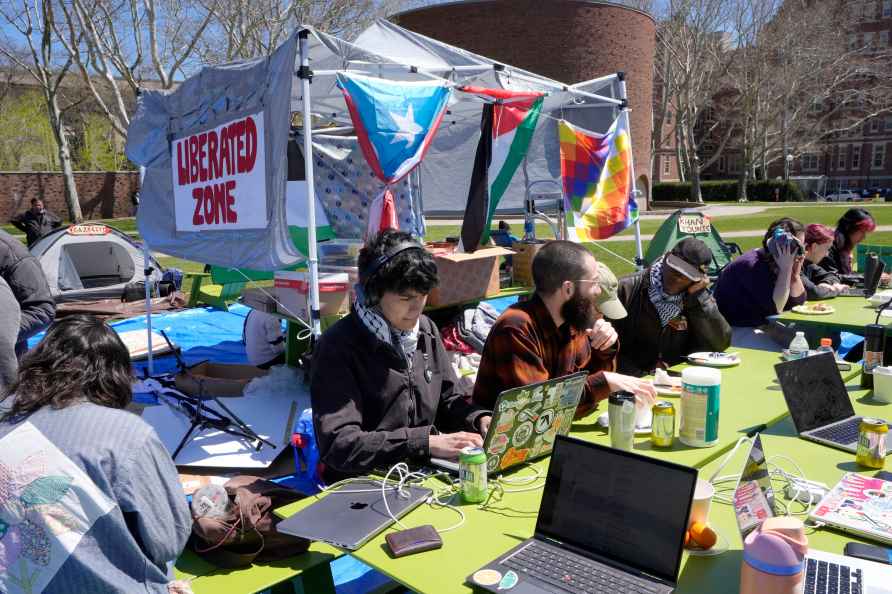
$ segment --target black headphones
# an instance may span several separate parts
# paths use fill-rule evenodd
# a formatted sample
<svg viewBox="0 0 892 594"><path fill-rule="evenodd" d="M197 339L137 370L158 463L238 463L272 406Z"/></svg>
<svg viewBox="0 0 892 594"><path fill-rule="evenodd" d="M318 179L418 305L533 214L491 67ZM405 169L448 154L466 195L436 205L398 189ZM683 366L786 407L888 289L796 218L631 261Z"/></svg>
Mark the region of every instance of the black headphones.
<svg viewBox="0 0 892 594"><path fill-rule="evenodd" d="M398 244L377 258L368 266L366 270L360 273L360 284L364 292L366 292L368 284L384 265L398 255L406 251L415 249L420 250L425 249L421 245L414 241L403 241Z"/></svg>

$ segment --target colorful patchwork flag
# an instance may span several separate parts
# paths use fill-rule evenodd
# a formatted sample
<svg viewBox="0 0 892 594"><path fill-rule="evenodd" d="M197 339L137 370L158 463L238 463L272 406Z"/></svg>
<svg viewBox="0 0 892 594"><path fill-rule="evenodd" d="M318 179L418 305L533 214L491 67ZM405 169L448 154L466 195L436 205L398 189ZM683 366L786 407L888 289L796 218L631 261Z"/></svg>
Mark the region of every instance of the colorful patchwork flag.
<svg viewBox="0 0 892 594"><path fill-rule="evenodd" d="M404 81L396 82L350 73L338 73L338 84L342 91L363 153L371 168L383 183L392 184L404 177L421 161L433 138L444 114L451 94L451 89L445 80L427 81Z"/></svg>
<svg viewBox="0 0 892 594"><path fill-rule="evenodd" d="M573 224L569 231L569 238L581 242L608 238L630 226L638 217L638 208L632 193L632 147L624 116L620 116L605 134L599 134L576 127L562 120L558 123L564 198L566 207L572 214Z"/></svg>
<svg viewBox="0 0 892 594"><path fill-rule="evenodd" d="M528 150L543 105L543 93L472 87L460 87L461 91L479 95L498 102L484 105L481 121L481 137L478 144L461 234L462 245L465 251L472 252L481 244L488 240L492 218L497 206Z"/></svg>

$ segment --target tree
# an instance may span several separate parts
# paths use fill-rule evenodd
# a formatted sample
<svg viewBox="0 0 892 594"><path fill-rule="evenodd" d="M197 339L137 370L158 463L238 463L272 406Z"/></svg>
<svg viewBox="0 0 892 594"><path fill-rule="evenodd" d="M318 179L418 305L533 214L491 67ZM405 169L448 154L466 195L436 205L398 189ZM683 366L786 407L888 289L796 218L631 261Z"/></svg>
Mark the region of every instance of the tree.
<svg viewBox="0 0 892 594"><path fill-rule="evenodd" d="M83 221L73 170L70 146L65 124L66 113L79 102L67 99L63 82L72 64L72 60L58 51L58 44L53 36L54 8L52 0L8 0L0 5L0 17L9 26L1 27L6 33L0 44L0 52L15 65L29 73L40 89L56 144L59 160L63 174L65 197L70 219L76 222Z"/></svg>
<svg viewBox="0 0 892 594"><path fill-rule="evenodd" d="M19 170L26 165L41 164L42 168L48 170L59 170L58 153L54 136L49 124L42 94L36 91L29 91L19 95L7 94L0 99L0 170Z"/></svg>

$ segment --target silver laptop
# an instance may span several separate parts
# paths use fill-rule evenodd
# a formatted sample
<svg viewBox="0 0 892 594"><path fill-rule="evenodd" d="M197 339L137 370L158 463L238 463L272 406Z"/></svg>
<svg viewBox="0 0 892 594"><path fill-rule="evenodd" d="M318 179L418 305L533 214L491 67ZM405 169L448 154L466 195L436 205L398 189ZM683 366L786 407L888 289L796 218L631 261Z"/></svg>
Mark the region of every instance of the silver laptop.
<svg viewBox="0 0 892 594"><path fill-rule="evenodd" d="M892 566L831 553L810 548L805 560L805 591L809 594L840 594L844 592L872 594L892 593ZM760 434L753 438L747 460L740 475L734 496L735 513L742 541L767 518L776 516L775 497L771 484L768 466Z"/></svg>
<svg viewBox="0 0 892 594"><path fill-rule="evenodd" d="M564 436L558 436L551 458L534 536L469 576L466 583L478 588L499 594L544 594L548 593L603 594L637 593L664 594L674 590L682 557L684 537L698 471L689 467Z"/></svg>
<svg viewBox="0 0 892 594"><path fill-rule="evenodd" d="M316 541L321 541L343 549L356 550L394 522L385 507L380 480L362 479L345 484L327 493L317 501L276 525L279 532ZM431 489L414 486L403 486L403 496L392 486L384 490L390 511L396 518L400 518L427 500L433 493Z"/></svg>
<svg viewBox="0 0 892 594"><path fill-rule="evenodd" d="M488 432L484 439L483 448L487 458L487 470L490 477L535 459L551 454L556 435L568 435L588 375L585 371L573 374L503 391L497 399ZM437 468L442 468L457 474L459 470L458 462L432 457L431 464Z"/></svg>
<svg viewBox="0 0 892 594"><path fill-rule="evenodd" d="M862 417L855 414L849 395L843 382L832 353L825 353L775 365L776 374L797 432L801 438L851 452L856 452L859 435L859 427ZM892 449L892 432L887 437L887 448Z"/></svg>

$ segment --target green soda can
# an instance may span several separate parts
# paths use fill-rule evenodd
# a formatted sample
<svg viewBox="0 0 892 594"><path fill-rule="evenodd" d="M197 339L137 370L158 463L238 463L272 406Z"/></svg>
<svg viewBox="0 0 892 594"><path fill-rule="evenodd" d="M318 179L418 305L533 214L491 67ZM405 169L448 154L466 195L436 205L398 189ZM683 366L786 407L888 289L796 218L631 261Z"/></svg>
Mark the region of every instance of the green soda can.
<svg viewBox="0 0 892 594"><path fill-rule="evenodd" d="M459 458L459 474L462 496L465 501L471 503L481 503L486 499L488 491L486 455L481 447L466 447L461 450Z"/></svg>

